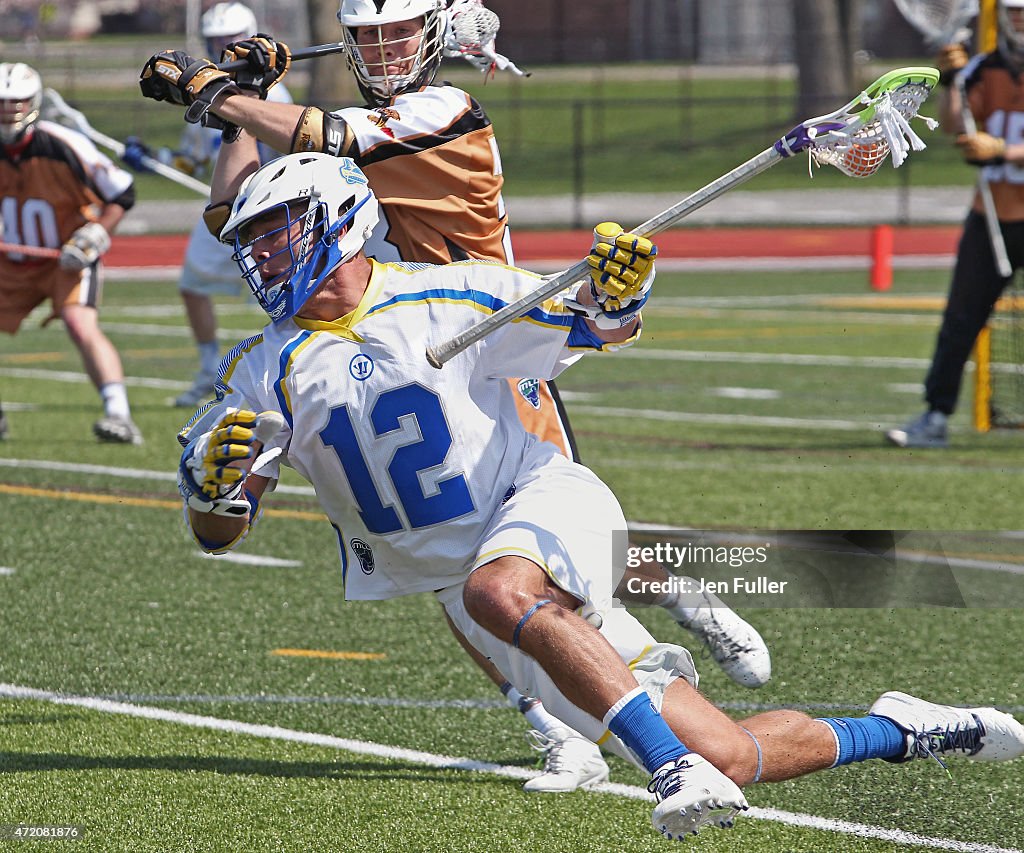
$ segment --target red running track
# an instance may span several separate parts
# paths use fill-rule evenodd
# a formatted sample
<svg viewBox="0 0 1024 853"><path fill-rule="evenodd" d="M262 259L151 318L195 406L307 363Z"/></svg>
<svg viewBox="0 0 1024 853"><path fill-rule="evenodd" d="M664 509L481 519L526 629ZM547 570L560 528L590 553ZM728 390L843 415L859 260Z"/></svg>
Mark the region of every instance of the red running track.
<svg viewBox="0 0 1024 853"><path fill-rule="evenodd" d="M659 255L672 258L793 258L844 255L870 255L872 227L844 228L817 227L795 228L701 228L669 230L657 236ZM181 265L188 234L116 236L105 260L111 267L175 267ZM579 230L543 231L521 231L514 232L513 245L517 262L526 265L531 261L582 257L589 250L592 232ZM955 255L960 230L958 226L893 227L895 255Z"/></svg>

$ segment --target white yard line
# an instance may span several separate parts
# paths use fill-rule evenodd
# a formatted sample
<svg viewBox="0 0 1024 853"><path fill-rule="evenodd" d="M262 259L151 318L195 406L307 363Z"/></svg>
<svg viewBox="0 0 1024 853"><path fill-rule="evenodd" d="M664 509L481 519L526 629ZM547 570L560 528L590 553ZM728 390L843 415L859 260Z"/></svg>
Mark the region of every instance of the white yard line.
<svg viewBox="0 0 1024 853"><path fill-rule="evenodd" d="M285 728L178 712L159 708L106 700L95 697L61 694L8 684L0 684L0 697L32 700L79 707L102 713L116 714L228 733L304 744L444 769L462 770L521 780L536 777L541 771L349 739ZM744 817L839 834L880 840L895 844L966 853L1021 853L1020 850L979 843L929 836L866 824L755 806ZM606 783L591 789L594 792L647 801L652 801L652 795L643 787Z"/></svg>
<svg viewBox="0 0 1024 853"><path fill-rule="evenodd" d="M264 566L276 568L294 568L303 566L301 561L251 554L230 552L218 555L201 552L196 552L195 556L210 560L255 566Z"/></svg>
<svg viewBox="0 0 1024 853"><path fill-rule="evenodd" d="M618 407L573 405L572 410L573 415L591 415L603 418L616 417L645 420L716 425L740 425L770 428L790 428L853 431L880 430L888 419L862 420L799 418L772 416L744 415L730 413L716 414Z"/></svg>

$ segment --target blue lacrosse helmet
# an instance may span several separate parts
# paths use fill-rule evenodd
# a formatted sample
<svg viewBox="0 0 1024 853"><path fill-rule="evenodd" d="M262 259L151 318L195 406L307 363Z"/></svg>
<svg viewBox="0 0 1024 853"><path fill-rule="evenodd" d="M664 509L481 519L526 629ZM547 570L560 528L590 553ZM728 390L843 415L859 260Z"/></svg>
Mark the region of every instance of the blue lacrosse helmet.
<svg viewBox="0 0 1024 853"><path fill-rule="evenodd" d="M352 159L317 153L298 153L275 159L257 170L242 184L219 238L234 248L234 258L257 301L274 322L281 322L295 315L331 272L361 250L379 219L379 206L363 173Z"/></svg>

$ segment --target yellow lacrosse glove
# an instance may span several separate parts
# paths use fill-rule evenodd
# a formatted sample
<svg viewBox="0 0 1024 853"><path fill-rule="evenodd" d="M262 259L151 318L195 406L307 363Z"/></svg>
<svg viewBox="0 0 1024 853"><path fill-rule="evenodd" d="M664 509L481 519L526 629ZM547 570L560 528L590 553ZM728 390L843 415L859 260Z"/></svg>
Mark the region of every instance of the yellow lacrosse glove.
<svg viewBox="0 0 1024 853"><path fill-rule="evenodd" d="M1006 144L1004 139L982 132L978 132L974 134L960 134L956 139L956 143L966 163L979 166L998 165L1005 162Z"/></svg>
<svg viewBox="0 0 1024 853"><path fill-rule="evenodd" d="M283 417L275 412L265 412L259 415L249 410L229 409L213 429L187 446L180 460L178 482L179 490L190 508L203 513L211 512L223 515L244 515L249 512L250 505L244 494L243 483L262 445L274 437L283 425Z"/></svg>
<svg viewBox="0 0 1024 853"><path fill-rule="evenodd" d="M589 266L593 295L604 312L610 316L615 316L617 312L628 310L635 313L646 299L654 279L654 264L658 248L649 240L633 233L625 232L619 224L605 221L595 227L593 245L587 260Z"/></svg>

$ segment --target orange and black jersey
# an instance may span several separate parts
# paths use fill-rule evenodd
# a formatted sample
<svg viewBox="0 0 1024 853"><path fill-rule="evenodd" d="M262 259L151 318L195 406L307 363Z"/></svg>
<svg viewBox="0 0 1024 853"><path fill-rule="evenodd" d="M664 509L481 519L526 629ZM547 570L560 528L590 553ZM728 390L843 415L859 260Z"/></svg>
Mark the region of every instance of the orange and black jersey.
<svg viewBox="0 0 1024 853"><path fill-rule="evenodd" d="M367 253L379 260L441 263L469 259L486 259L513 263L501 190L503 181L500 158L491 122L481 106L466 92L448 85L431 86L396 97L387 108L349 107L329 114L343 122L350 150L343 152L352 157L366 174L382 208L382 222L367 245Z"/></svg>
<svg viewBox="0 0 1024 853"><path fill-rule="evenodd" d="M36 124L28 141L11 148L0 146L0 212L3 222L3 240L8 243L58 248L82 225L97 218L105 205L113 203L129 210L136 202L132 175L117 166L82 134L51 122L41 121ZM0 265L10 260L7 255L0 254Z"/></svg>

